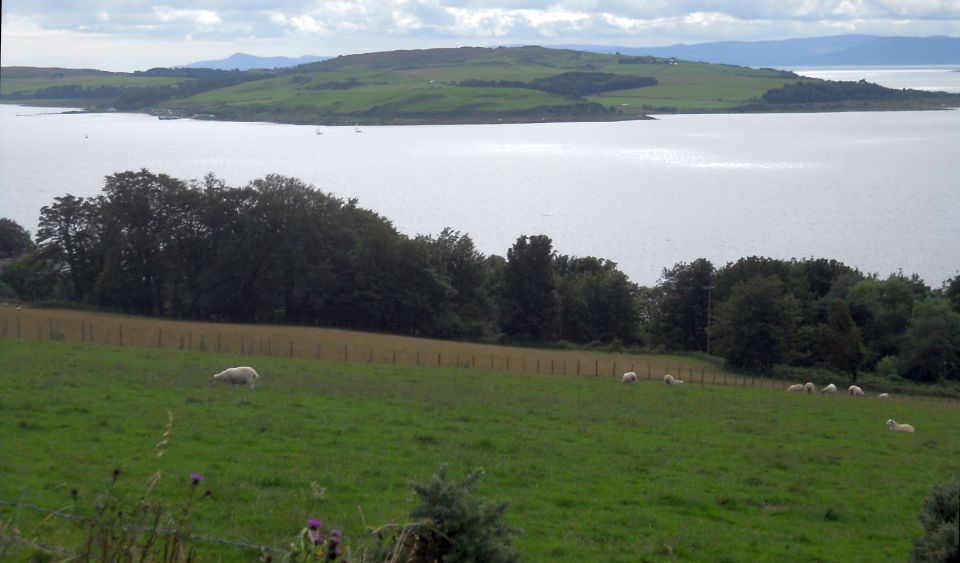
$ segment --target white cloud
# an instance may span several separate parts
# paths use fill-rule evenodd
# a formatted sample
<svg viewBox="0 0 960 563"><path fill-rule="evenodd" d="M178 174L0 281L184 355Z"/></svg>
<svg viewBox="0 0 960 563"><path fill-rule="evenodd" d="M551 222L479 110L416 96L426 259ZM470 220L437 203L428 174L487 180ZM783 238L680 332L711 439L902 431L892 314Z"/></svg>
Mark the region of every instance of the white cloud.
<svg viewBox="0 0 960 563"><path fill-rule="evenodd" d="M161 22L166 23L186 23L191 24L202 30L210 30L222 23L222 20L216 11L197 9L177 9L159 6L152 6L152 15Z"/></svg>

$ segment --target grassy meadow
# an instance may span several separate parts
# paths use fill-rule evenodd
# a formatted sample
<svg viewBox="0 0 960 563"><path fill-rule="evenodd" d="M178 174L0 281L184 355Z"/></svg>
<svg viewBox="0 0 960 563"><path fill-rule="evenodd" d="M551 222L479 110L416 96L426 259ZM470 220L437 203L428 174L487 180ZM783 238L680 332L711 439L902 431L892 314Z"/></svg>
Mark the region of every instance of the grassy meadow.
<svg viewBox="0 0 960 563"><path fill-rule="evenodd" d="M476 491L486 499L510 501L506 522L523 530L515 542L528 561L637 561L644 560L767 561L777 560L860 561L905 560L912 538L922 531L916 516L929 487L960 474L960 409L955 402L896 397L888 401L787 393L778 389L714 385L667 387L652 381L624 387L616 378L270 357L17 338L0 337L0 499L73 512L88 510L95 494L107 488L113 468L122 469L117 491L133 502L158 470L163 477L149 495L180 507L189 495L189 474L200 472L213 495L196 505L194 533L277 548L285 546L310 515L343 529L347 546L366 542L365 527L404 521L414 502L409 483L429 479L445 462L456 479L479 466L488 472ZM24 535L51 545L70 540L73 527L45 514L0 504L0 524L13 522ZM225 366L253 364L263 377L256 391L208 386L209 376ZM256 559L256 551L199 542L200 559ZM891 434L883 423L888 417L915 425L916 434ZM159 446L170 412L173 419L170 443ZM77 507L70 499L71 487L80 493Z"/></svg>

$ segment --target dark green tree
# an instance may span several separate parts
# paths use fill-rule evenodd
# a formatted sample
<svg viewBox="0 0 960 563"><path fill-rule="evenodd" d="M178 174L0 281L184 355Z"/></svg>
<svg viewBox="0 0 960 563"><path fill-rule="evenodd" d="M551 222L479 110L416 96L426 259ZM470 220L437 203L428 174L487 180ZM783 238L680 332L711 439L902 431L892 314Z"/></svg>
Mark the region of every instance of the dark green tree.
<svg viewBox="0 0 960 563"><path fill-rule="evenodd" d="M915 296L913 289L907 281L897 276L891 276L886 280L867 279L859 282L850 288L846 298L851 315L860 329L866 349L864 359L864 368L871 369L882 357L896 355L900 350L900 339L907 327L911 317Z"/></svg>
<svg viewBox="0 0 960 563"><path fill-rule="evenodd" d="M960 313L960 275L957 275L952 278L944 282L942 290L944 296L948 301L952 310L956 312Z"/></svg>
<svg viewBox="0 0 960 563"><path fill-rule="evenodd" d="M560 303L553 263L554 257L551 238L543 235L521 236L508 252L501 283L501 293L502 327L505 334L520 341L535 342L548 342L556 339L560 331Z"/></svg>
<svg viewBox="0 0 960 563"><path fill-rule="evenodd" d="M556 262L560 280L558 285L562 308L561 321L562 328L561 337L566 340L581 343L600 342L609 343L615 340L626 343L636 342L639 320L636 288L614 262L593 257L579 258L559 256Z"/></svg>
<svg viewBox="0 0 960 563"><path fill-rule="evenodd" d="M758 277L735 285L729 298L721 305L718 315L719 348L729 364L738 368L764 372L774 365L787 359L798 315L798 304L794 297L784 292L780 279L776 275Z"/></svg>
<svg viewBox="0 0 960 563"><path fill-rule="evenodd" d="M49 299L58 297L57 290L62 279L59 271L52 263L35 253L31 253L16 260L6 266L0 274L0 281L7 285L19 299L30 301Z"/></svg>
<svg viewBox="0 0 960 563"><path fill-rule="evenodd" d="M897 370L900 375L909 379L926 382L937 382L945 379L960 380L960 314L951 310L946 299L928 298L918 302L914 308L912 317L903 338L900 353L897 357Z"/></svg>
<svg viewBox="0 0 960 563"><path fill-rule="evenodd" d="M98 206L93 201L69 195L54 198L55 203L41 208L41 212L37 237L41 254L55 264L61 264L72 283L72 298L76 300L86 300L92 298L95 284L103 263L103 249L100 230L102 223Z"/></svg>
<svg viewBox="0 0 960 563"><path fill-rule="evenodd" d="M33 250L34 244L30 236L29 232L13 220L6 218L0 218L0 259L5 259L16 258Z"/></svg>
<svg viewBox="0 0 960 563"><path fill-rule="evenodd" d="M653 330L657 340L668 348L675 350L706 350L707 337L708 299L713 298L708 292L714 281L714 267L708 260L701 258L689 264L679 263L669 270L664 269L658 288L659 301L654 311Z"/></svg>

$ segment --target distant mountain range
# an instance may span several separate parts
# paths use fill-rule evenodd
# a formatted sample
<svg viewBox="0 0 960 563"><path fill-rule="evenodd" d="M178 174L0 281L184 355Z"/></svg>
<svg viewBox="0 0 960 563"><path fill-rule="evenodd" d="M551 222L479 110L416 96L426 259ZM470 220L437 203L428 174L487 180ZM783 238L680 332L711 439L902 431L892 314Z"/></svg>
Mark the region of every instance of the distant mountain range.
<svg viewBox="0 0 960 563"><path fill-rule="evenodd" d="M244 71L254 69L271 69L291 67L325 60L330 57L314 56L309 55L293 58L281 56L273 57L262 57L241 53L236 53L224 59L201 61L178 66L177 68L206 68L222 70L239 70Z"/></svg>
<svg viewBox="0 0 960 563"><path fill-rule="evenodd" d="M960 38L943 36L925 37L885 37L866 35L840 35L836 36L769 41L732 41L658 47L642 47L583 45L557 45L553 47L604 53L618 52L624 55L645 55L742 66L788 68L806 66L827 66L860 65L864 66L939 65L960 64Z"/></svg>
<svg viewBox="0 0 960 563"><path fill-rule="evenodd" d="M855 65L869 66L938 65L960 64L960 38L943 36L925 37L887 37L867 35L839 35L835 36L768 41L732 41L652 47L640 47L572 44L554 45L549 47L609 54L618 52L624 55L640 55L755 67L790 68L808 66L832 66ZM207 68L225 70L275 69L322 61L331 58L321 56L281 57L262 57L241 53L236 53L224 59L195 62L178 66L182 68Z"/></svg>

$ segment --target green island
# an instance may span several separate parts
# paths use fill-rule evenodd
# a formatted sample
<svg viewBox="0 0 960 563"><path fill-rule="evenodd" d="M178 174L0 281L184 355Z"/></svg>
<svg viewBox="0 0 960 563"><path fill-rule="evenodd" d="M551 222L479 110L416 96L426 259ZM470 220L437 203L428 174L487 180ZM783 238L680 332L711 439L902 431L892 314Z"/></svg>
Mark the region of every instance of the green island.
<svg viewBox="0 0 960 563"><path fill-rule="evenodd" d="M919 110L960 107L959 94L891 89L864 82L836 82L803 77L789 71L704 63L648 56L629 56L527 46L491 48L469 47L398 51L349 55L286 69L239 71L184 68L158 68L130 73L52 68L8 67L1 69L0 102L80 108L90 111L128 111L154 114L164 118L188 117L205 119L335 125L498 123L577 121L609 121L643 119L658 113L854 111L859 110Z"/></svg>

